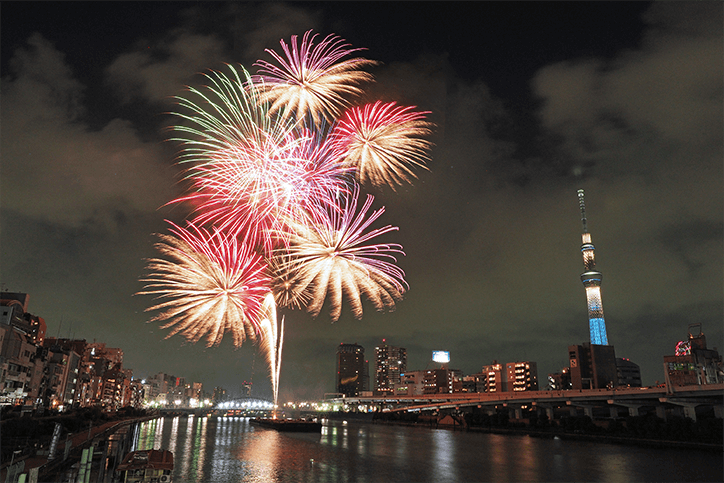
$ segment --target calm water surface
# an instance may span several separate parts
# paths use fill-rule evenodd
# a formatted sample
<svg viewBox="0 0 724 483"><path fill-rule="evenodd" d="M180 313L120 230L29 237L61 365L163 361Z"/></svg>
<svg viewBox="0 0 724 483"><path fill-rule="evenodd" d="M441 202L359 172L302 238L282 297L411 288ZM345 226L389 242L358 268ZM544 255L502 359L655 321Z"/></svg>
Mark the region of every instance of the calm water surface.
<svg viewBox="0 0 724 483"><path fill-rule="evenodd" d="M143 423L137 429L134 449L169 449L175 454L175 467L173 478L174 483L303 482L473 482L496 481L505 482L540 481L544 482L585 481L618 482L670 481L724 481L722 455L716 452L681 449L657 449L618 445L465 432L436 429L381 425L360 422L326 421L321 434L283 433L251 425L247 418L177 418L159 418Z"/></svg>

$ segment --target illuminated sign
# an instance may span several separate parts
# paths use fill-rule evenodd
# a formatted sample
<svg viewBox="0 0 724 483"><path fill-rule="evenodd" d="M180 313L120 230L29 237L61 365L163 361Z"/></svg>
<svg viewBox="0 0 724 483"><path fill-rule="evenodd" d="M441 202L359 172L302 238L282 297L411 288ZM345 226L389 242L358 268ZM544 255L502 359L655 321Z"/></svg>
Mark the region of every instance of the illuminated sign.
<svg viewBox="0 0 724 483"><path fill-rule="evenodd" d="M434 362L441 363L449 363L450 361L450 355L449 351L433 351L432 354L432 359Z"/></svg>

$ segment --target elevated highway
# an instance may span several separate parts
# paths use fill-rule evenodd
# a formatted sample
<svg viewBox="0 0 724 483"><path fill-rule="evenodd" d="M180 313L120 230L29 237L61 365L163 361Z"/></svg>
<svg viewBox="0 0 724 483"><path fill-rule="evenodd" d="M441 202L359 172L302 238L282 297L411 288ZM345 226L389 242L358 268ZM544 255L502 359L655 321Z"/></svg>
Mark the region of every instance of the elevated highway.
<svg viewBox="0 0 724 483"><path fill-rule="evenodd" d="M724 404L724 384L690 386L639 388L516 392L433 394L406 396L341 397L325 400L324 403L350 408L355 411L362 406L384 412L441 411L469 410L476 407L489 413L508 410L512 417L519 419L525 411L544 411L550 419L565 413L574 415L580 412L591 417L619 417L622 411L632 416L653 411L664 420L670 415L681 415L696 420L697 411L713 410L715 417L722 418L722 408Z"/></svg>

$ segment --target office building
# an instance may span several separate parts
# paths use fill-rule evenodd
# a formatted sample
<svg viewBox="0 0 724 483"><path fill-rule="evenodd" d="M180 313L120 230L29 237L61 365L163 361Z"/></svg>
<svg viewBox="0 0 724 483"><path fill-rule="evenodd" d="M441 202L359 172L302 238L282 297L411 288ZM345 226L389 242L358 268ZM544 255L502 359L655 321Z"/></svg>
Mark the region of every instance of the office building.
<svg viewBox="0 0 724 483"><path fill-rule="evenodd" d="M407 353L405 348L388 345L383 338L383 343L375 348L375 385L374 390L377 395L393 394L395 385L400 383L401 380L400 375L406 371L407 357Z"/></svg>
<svg viewBox="0 0 724 483"><path fill-rule="evenodd" d="M338 346L336 355L337 361L336 392L349 397L359 396L362 391L369 391L369 379L368 362L365 358L364 348L357 344L350 344L342 343Z"/></svg>
<svg viewBox="0 0 724 483"><path fill-rule="evenodd" d="M706 338L702 330L701 324L689 324L688 339L677 343L674 355L664 356L664 366L667 385L673 386L694 385L713 384L724 382L724 368L722 364L722 359L717 350L707 348Z"/></svg>
<svg viewBox="0 0 724 483"><path fill-rule="evenodd" d="M571 381L570 368L566 367L561 370L561 372L548 374L548 390L566 390L571 389Z"/></svg>
<svg viewBox="0 0 724 483"><path fill-rule="evenodd" d="M529 361L515 362L507 363L506 368L507 390L516 392L527 391L535 391L539 390L537 372L537 363Z"/></svg>
<svg viewBox="0 0 724 483"><path fill-rule="evenodd" d="M642 387L642 383L640 369L639 365L626 358L617 358L616 362L618 383L618 387Z"/></svg>
<svg viewBox="0 0 724 483"><path fill-rule="evenodd" d="M616 387L618 382L618 376L614 346L585 343L581 345L572 345L568 347L570 368L571 388L575 390L609 388Z"/></svg>

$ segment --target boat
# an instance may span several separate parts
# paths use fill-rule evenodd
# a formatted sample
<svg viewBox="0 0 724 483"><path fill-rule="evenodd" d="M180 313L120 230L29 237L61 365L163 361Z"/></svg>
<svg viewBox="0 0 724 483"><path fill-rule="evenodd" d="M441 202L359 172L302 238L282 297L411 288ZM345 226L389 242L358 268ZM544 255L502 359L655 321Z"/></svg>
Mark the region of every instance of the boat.
<svg viewBox="0 0 724 483"><path fill-rule="evenodd" d="M116 477L115 481L122 483L171 483L174 465L173 452L166 450L151 450L133 451L127 454L116 469Z"/></svg>
<svg viewBox="0 0 724 483"><path fill-rule="evenodd" d="M250 420L251 423L279 431L294 432L321 432L322 423L313 420L295 419L279 419L255 418Z"/></svg>

